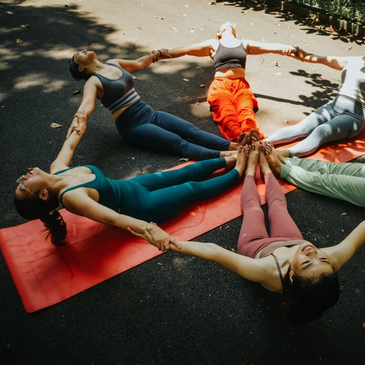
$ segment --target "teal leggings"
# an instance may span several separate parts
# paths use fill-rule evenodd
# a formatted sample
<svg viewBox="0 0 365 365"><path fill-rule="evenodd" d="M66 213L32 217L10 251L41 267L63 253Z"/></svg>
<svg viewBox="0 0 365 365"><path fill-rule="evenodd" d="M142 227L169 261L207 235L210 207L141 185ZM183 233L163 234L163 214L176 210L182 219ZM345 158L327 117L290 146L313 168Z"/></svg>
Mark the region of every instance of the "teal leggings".
<svg viewBox="0 0 365 365"><path fill-rule="evenodd" d="M286 180L296 186L305 190L346 201L365 208L365 164L359 163L336 163L326 162L310 159L294 158L285 158L285 164L282 169L280 177Z"/></svg>
<svg viewBox="0 0 365 365"><path fill-rule="evenodd" d="M122 192L121 199L120 213L128 215L140 219L157 223L161 223L171 218L177 214L192 202L202 200L213 198L219 195L229 188L235 181L239 180L239 174L237 170L232 170L222 175L203 181L198 181L205 179L214 172L226 166L226 162L224 158L218 158L194 163L178 169L139 176L128 180L115 181Z"/></svg>

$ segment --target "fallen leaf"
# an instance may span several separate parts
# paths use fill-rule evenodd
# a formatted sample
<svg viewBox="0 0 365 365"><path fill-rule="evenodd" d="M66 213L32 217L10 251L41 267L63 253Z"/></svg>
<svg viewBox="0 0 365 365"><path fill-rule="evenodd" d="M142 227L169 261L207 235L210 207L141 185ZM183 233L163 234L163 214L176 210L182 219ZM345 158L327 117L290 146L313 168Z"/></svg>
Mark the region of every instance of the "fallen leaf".
<svg viewBox="0 0 365 365"><path fill-rule="evenodd" d="M365 328L365 321L362 325L363 328Z"/></svg>
<svg viewBox="0 0 365 365"><path fill-rule="evenodd" d="M64 126L57 123L51 123L50 126L52 128L59 129L63 127Z"/></svg>
<svg viewBox="0 0 365 365"><path fill-rule="evenodd" d="M160 262L158 262L158 265L160 266L164 265Z"/></svg>
<svg viewBox="0 0 365 365"><path fill-rule="evenodd" d="M19 43L17 44L24 42L20 39L16 39L16 43Z"/></svg>
<svg viewBox="0 0 365 365"><path fill-rule="evenodd" d="M345 212L341 214L343 215L341 216L346 216L348 214Z"/></svg>

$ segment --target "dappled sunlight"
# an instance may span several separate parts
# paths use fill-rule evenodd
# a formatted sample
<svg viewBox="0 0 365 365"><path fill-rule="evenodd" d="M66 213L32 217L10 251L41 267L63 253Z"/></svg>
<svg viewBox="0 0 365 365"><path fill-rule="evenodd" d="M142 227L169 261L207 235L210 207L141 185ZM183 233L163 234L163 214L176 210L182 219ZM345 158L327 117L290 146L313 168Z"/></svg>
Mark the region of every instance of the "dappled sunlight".
<svg viewBox="0 0 365 365"><path fill-rule="evenodd" d="M21 78L16 80L14 84L14 89L23 91L29 89L40 86L43 88L43 92L48 93L60 90L68 83L66 81L58 80L53 80L47 77L37 73L33 74L30 74Z"/></svg>
<svg viewBox="0 0 365 365"><path fill-rule="evenodd" d="M188 63L186 62L176 62L176 60L170 60L166 61L158 61L160 62L157 67L153 68L156 73L171 74L175 74L182 71L191 70ZM196 73L196 71L194 68L194 73Z"/></svg>
<svg viewBox="0 0 365 365"><path fill-rule="evenodd" d="M63 48L56 47L53 49L49 49L43 52L43 55L46 57L58 59L69 59L79 50L77 50L73 48L69 48L61 47Z"/></svg>
<svg viewBox="0 0 365 365"><path fill-rule="evenodd" d="M214 123L212 117L212 113L211 115L209 103L205 101L206 102L196 102L190 105L190 111L193 116L201 118L211 118L211 122Z"/></svg>

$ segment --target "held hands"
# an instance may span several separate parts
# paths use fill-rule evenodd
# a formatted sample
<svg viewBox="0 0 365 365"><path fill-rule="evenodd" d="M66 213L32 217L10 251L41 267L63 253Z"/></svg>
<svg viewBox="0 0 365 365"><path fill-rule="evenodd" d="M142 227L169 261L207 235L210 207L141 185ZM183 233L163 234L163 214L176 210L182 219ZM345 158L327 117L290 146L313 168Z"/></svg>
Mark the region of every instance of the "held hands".
<svg viewBox="0 0 365 365"><path fill-rule="evenodd" d="M157 51L153 50L151 53L153 56L154 54L153 60L152 62L154 63L160 60L160 59L164 59L171 58L171 57L168 52L168 49L162 49Z"/></svg>
<svg viewBox="0 0 365 365"><path fill-rule="evenodd" d="M74 130L79 135L83 135L86 129L87 121L87 116L85 110L81 110L83 111L78 111L74 116L73 120L70 127L69 127L66 139L68 139Z"/></svg>
<svg viewBox="0 0 365 365"><path fill-rule="evenodd" d="M291 48L291 52L289 53L285 53L286 55L295 57L297 59L302 61L303 62L305 57L306 57L312 54L305 51L298 46L294 46L292 47Z"/></svg>
<svg viewBox="0 0 365 365"><path fill-rule="evenodd" d="M143 238L151 244L155 246L160 251L167 251L171 250L171 244L180 249L181 247L176 240L155 224L155 223L151 222L151 223L142 227L142 232L137 232L128 226L127 230L136 236Z"/></svg>

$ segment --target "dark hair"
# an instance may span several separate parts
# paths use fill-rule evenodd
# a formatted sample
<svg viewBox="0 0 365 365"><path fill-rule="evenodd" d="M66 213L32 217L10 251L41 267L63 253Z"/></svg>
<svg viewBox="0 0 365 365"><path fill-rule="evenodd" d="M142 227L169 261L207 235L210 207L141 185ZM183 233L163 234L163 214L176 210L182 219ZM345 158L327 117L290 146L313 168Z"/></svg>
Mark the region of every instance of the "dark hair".
<svg viewBox="0 0 365 365"><path fill-rule="evenodd" d="M65 239L67 232L66 224L59 212L55 210L59 206L59 202L57 196L51 197L47 200L43 200L32 195L32 196L26 199L18 199L15 195L14 200L15 206L19 214L24 218L28 220L40 219L44 223L45 227L48 231L47 238L51 235L51 241L54 246L62 246L66 244Z"/></svg>
<svg viewBox="0 0 365 365"><path fill-rule="evenodd" d="M73 56L69 61L69 69L73 78L78 81L82 79L86 81L87 80L92 76L92 75L83 71L84 72L80 72L78 69L78 65L75 61L74 63Z"/></svg>
<svg viewBox="0 0 365 365"><path fill-rule="evenodd" d="M285 280L288 293L292 296L293 302L289 307L287 315L289 319L292 323L307 323L321 317L322 313L336 304L339 298L340 290L338 275L337 271L330 274L324 273L320 275L318 279L314 281L313 278L305 278L298 275L294 275L291 284L289 280L289 272L285 275Z"/></svg>

